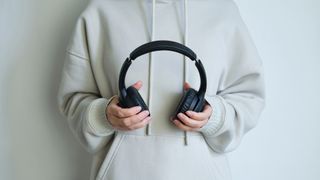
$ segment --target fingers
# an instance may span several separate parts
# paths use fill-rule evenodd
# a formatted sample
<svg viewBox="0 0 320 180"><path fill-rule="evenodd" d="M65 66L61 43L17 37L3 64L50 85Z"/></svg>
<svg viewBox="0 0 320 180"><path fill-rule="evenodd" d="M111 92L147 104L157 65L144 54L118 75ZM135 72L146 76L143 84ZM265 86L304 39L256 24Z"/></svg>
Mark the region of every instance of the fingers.
<svg viewBox="0 0 320 180"><path fill-rule="evenodd" d="M186 82L184 82L184 90L186 90L190 88L191 88L190 84Z"/></svg>
<svg viewBox="0 0 320 180"><path fill-rule="evenodd" d="M149 115L149 111L145 110L146 111L143 111L136 115L131 116L127 118L122 119L122 126L129 127L137 123L138 123L144 119Z"/></svg>
<svg viewBox="0 0 320 180"><path fill-rule="evenodd" d="M130 117L129 118L119 119L115 118L116 124L113 126L120 130L132 130L143 127L145 125L149 122L150 122L151 118L152 117L148 116L149 114L149 112L147 111L143 111L138 114Z"/></svg>
<svg viewBox="0 0 320 180"><path fill-rule="evenodd" d="M141 107L140 106L136 106L129 108L123 108L118 105L119 101L119 97L113 99L115 99L112 103L111 101L110 108L111 114L112 114L118 118L124 118L129 117L136 114L141 111ZM142 87L142 81L139 80L132 86L138 90Z"/></svg>
<svg viewBox="0 0 320 180"><path fill-rule="evenodd" d="M188 131L196 131L197 129L198 128L193 128L185 125L178 120L179 119L174 119L173 122L177 127L183 130Z"/></svg>
<svg viewBox="0 0 320 180"><path fill-rule="evenodd" d="M173 119L172 119L174 124L178 127L183 130L190 131L195 131L202 127L208 122L209 118L211 115L213 110L210 104L206 103L202 112L197 112L189 110L190 111L186 111L186 114L182 113L178 113L177 118Z"/></svg>
<svg viewBox="0 0 320 180"><path fill-rule="evenodd" d="M192 128L196 128L194 129L200 128L205 124L206 124L208 119L204 119L200 121L199 120L195 120L190 118L186 115L184 113L180 113L176 116L182 121L183 124Z"/></svg>
<svg viewBox="0 0 320 180"><path fill-rule="evenodd" d="M112 99L112 101L109 105L109 110L112 115L118 118L124 118L129 117L133 115L135 115L140 112L142 107L140 106L136 106L129 108L123 108L118 105L119 100L117 96L114 101Z"/></svg>
<svg viewBox="0 0 320 180"><path fill-rule="evenodd" d="M201 121L208 118L212 113L212 107L208 104L207 103L204 107L203 111L201 112L189 111L191 110L187 111L186 110L186 114L189 115L187 116L195 120Z"/></svg>
<svg viewBox="0 0 320 180"><path fill-rule="evenodd" d="M133 126L128 127L129 130L138 129L143 127L150 122L151 118L150 116L149 116L145 118L141 121L137 123L132 125Z"/></svg>
<svg viewBox="0 0 320 180"><path fill-rule="evenodd" d="M141 80L137 81L135 84L131 85L138 90L142 87L142 81Z"/></svg>

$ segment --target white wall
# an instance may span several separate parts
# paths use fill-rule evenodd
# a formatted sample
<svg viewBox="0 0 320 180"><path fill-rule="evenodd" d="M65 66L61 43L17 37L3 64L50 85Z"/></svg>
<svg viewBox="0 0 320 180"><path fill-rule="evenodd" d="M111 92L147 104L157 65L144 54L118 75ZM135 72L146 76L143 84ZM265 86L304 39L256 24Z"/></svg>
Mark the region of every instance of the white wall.
<svg viewBox="0 0 320 180"><path fill-rule="evenodd" d="M76 19L86 4L88 0L65 0L45 1L31 0L27 1L17 0L9 0L0 2L1 34L0 48L1 66L1 120L0 139L1 145L0 180L41 180L72 180L89 179L90 158L75 140L68 128L66 122L62 119L57 110L55 98L64 56L64 51Z"/></svg>
<svg viewBox="0 0 320 180"><path fill-rule="evenodd" d="M88 0L25 1L19 0L0 0L0 78L1 82L0 95L0 180L17 180L50 179L68 180L72 179L83 180L88 179L91 160L89 155L85 152L75 140L65 122L58 113L55 98L64 56L63 52L77 17L85 6ZM265 65L267 92L267 106L261 117L259 125L244 138L242 143L236 151L230 154L231 166L235 180L257 180L284 179L299 180L304 179L315 180L320 178L320 130L320 116L317 111L320 106L320 96L316 93L320 92L320 20L320 0L292 0L288 1L264 0L259 1L237 0L244 19L247 24Z"/></svg>
<svg viewBox="0 0 320 180"><path fill-rule="evenodd" d="M261 118L258 126L247 135L238 149L233 153L229 155L232 162L233 175L236 180L268 180L272 179L283 180L315 180L320 178L320 94L320 5L320 0L290 0L285 1L273 0L262 0L258 1L241 0L237 0L243 17L245 20L254 39L265 65L267 93L267 106Z"/></svg>

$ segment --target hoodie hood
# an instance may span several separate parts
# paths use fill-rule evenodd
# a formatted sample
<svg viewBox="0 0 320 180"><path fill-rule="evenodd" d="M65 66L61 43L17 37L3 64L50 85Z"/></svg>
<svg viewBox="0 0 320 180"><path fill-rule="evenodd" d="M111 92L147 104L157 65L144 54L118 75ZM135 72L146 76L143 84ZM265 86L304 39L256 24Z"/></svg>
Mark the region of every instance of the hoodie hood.
<svg viewBox="0 0 320 180"><path fill-rule="evenodd" d="M150 41L154 41L155 29L156 29L155 24L156 19L158 19L155 16L156 7L156 3L172 3L176 1L183 1L184 17L184 32L183 36L184 36L183 44L186 46L187 46L188 34L188 10L187 12L188 3L187 5L188 0L152 0L152 19L151 34ZM151 101L152 97L151 88L153 85L151 84L155 82L153 81L152 76L153 78L152 71L153 68L152 63L152 56L153 52L149 53L149 61L150 59L149 68L150 70L148 92L149 92L148 105L149 109L152 105ZM188 81L187 80L187 74L188 64L186 56L183 56L184 60L184 82ZM150 127L152 123L151 122L147 124L147 135L151 135L151 131ZM188 145L188 132L186 131L184 131L185 141L185 145Z"/></svg>

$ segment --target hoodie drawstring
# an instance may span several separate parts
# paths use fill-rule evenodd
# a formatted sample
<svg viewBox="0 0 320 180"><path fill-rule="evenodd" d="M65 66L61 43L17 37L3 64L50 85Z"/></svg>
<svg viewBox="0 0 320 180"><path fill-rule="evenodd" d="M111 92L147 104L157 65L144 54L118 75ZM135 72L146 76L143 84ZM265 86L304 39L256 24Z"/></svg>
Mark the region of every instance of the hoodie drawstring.
<svg viewBox="0 0 320 180"><path fill-rule="evenodd" d="M148 106L150 110L151 108L151 98L152 96L151 91L153 75L152 74L152 53L153 52L149 53L149 70L150 68L149 77L148 96ZM188 21L187 23L188 17L187 4L187 0L183 0L184 2L184 45L187 46L188 41L187 37L188 33L188 25L187 27ZM155 1L157 0L152 0L152 24L151 37L150 41L152 41L154 40L155 22ZM186 56L183 55L184 61L183 66L184 64L184 81L183 83L187 81L187 75L188 63L186 59ZM185 145L188 145L188 135L187 131L184 131L184 139ZM151 134L151 130L150 128L151 124L151 120L147 125L147 130L146 134L149 135Z"/></svg>
<svg viewBox="0 0 320 180"><path fill-rule="evenodd" d="M151 108L151 98L152 96L151 91L153 75L152 72L152 56L153 52L149 53L149 71L150 69L149 76L149 80L148 85L149 83L148 90L148 103L149 111ZM151 36L150 41L152 41L154 40L155 20L155 0L152 0L152 21ZM151 128L150 130L151 120L147 125L146 134L149 135L151 134Z"/></svg>
<svg viewBox="0 0 320 180"><path fill-rule="evenodd" d="M188 34L188 13L187 6L188 8L187 0L184 0L184 31L185 29L184 34L184 45L187 46L188 40L187 38ZM183 55L184 59L184 82L187 82L188 76L187 77L188 71L187 73L188 67L188 62L185 55L184 57ZM188 145L188 132L186 131L184 131L185 141L185 145Z"/></svg>

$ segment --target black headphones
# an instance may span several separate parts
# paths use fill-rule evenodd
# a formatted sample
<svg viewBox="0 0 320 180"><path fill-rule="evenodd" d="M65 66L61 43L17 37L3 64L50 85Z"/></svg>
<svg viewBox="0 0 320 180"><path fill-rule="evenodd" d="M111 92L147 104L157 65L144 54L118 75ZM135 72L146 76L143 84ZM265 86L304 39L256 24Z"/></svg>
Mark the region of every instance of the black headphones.
<svg viewBox="0 0 320 180"><path fill-rule="evenodd" d="M174 113L175 117L179 112L185 113L188 109L197 112L202 112L205 104L205 100L204 96L206 91L206 87L207 83L205 70L200 60L201 59L197 59L197 55L189 48L184 45L177 42L166 40L156 40L144 44L138 47L130 53L130 56L126 58L122 66L119 77L119 87L120 93L118 106L125 108L129 108L135 106L140 106L142 107L141 111L145 110L149 110L143 99L139 93L137 89L132 86L126 88L125 83L125 78L127 71L133 60L142 55L154 51L167 50L177 52L184 55L189 57L193 62L194 60L200 75L201 83L200 87L198 91L190 87L183 95Z"/></svg>

